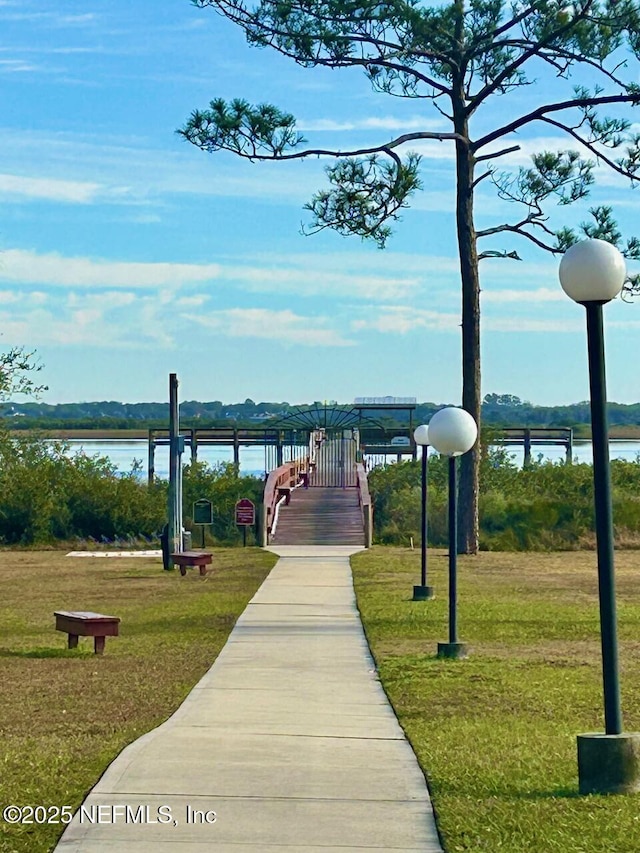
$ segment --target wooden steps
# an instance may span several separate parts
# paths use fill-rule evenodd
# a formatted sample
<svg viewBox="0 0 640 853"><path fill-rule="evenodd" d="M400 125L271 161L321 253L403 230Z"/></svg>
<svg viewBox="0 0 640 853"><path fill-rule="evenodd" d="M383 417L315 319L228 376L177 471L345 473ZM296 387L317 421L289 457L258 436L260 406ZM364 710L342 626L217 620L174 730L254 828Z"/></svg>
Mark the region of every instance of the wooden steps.
<svg viewBox="0 0 640 853"><path fill-rule="evenodd" d="M358 501L358 493L356 488L311 487L307 489L299 488L292 491L290 504L280 506L278 523L270 544L279 545L364 545L364 531L361 511Z"/></svg>

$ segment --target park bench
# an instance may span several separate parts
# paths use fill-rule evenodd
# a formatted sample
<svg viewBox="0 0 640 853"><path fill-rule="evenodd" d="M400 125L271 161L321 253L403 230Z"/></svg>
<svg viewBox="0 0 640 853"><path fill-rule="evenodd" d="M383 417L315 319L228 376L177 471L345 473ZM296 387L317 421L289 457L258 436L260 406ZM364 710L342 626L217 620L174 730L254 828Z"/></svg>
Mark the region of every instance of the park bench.
<svg viewBox="0 0 640 853"><path fill-rule="evenodd" d="M186 551L172 553L170 557L173 563L179 566L181 575L185 577L187 567L198 567L201 576L205 576L207 572L207 566L212 563L212 553L201 551L188 550Z"/></svg>
<svg viewBox="0 0 640 853"><path fill-rule="evenodd" d="M78 611L58 611L54 612L56 619L56 630L68 633L68 649L77 648L79 636L90 636L94 638L94 653L102 655L104 651L106 636L118 636L120 618L92 612Z"/></svg>

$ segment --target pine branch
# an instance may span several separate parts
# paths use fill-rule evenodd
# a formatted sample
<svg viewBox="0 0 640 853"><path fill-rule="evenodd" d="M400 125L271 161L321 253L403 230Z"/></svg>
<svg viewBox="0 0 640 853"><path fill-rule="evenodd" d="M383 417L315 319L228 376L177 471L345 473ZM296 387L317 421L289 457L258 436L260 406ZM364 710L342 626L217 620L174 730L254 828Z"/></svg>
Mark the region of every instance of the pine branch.
<svg viewBox="0 0 640 853"><path fill-rule="evenodd" d="M540 120L561 130L569 135L586 148L599 160L601 160L613 170L622 176L628 178L632 181L639 181L640 177L626 170L617 163L607 156L591 142L580 135L574 128L546 117Z"/></svg>
<svg viewBox="0 0 640 853"><path fill-rule="evenodd" d="M563 111L569 109L619 103L629 103L633 105L640 105L640 91L634 91L623 95L597 96L573 99L544 105L532 111L485 135L471 144L471 149L474 153L492 142L518 130L531 123L542 119L548 114Z"/></svg>
<svg viewBox="0 0 640 853"><path fill-rule="evenodd" d="M388 222L398 220L398 211L407 206L407 198L417 189L421 188L418 172L420 158L414 154L409 154L404 164L395 152L391 152L392 163L381 161L375 154L363 159L349 158L340 160L336 165L326 170L333 189L318 192L305 208L313 214L312 227L302 233L316 233L327 228L331 228L344 236L357 235L364 239L373 239L381 249L392 232Z"/></svg>
<svg viewBox="0 0 640 853"><path fill-rule="evenodd" d="M587 11L593 4L593 0L588 0L580 13L562 26L548 34L546 38L534 43L515 60L511 63L506 65L502 72L495 77L491 82L486 84L483 89L474 96L468 108L469 115L477 109L488 96L500 90L504 82L516 73L524 64L537 55L555 40L570 32L579 20L584 20Z"/></svg>
<svg viewBox="0 0 640 853"><path fill-rule="evenodd" d="M409 142L421 140L451 141L463 138L457 133L428 131L404 134L381 145L343 151L335 149L313 148L286 153L288 149L295 148L306 141L303 136L295 131L295 120L293 116L282 112L272 105L264 104L253 107L245 101L238 99L228 103L221 99L211 101L209 110L193 112L185 127L176 131L187 141L208 152L227 150L251 161L303 159L310 156L355 157L383 153L391 156L392 150Z"/></svg>

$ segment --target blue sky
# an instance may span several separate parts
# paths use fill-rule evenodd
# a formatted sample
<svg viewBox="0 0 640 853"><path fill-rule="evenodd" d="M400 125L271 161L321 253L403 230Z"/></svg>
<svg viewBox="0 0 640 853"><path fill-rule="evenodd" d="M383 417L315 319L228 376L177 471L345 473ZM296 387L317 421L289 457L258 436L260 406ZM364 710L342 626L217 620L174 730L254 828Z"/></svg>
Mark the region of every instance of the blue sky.
<svg viewBox="0 0 640 853"><path fill-rule="evenodd" d="M181 399L305 401L391 395L459 404L461 392L458 271L453 218L453 149L447 142L420 143L424 189L413 200L385 250L328 232L302 237L303 205L325 182L323 160L255 165L226 154L205 155L174 134L193 110L217 96L274 103L297 116L298 127L313 146L343 148L388 140L408 130L448 129L428 104L377 95L360 72L301 69L271 52L248 47L240 31L209 9L198 10L186 0L99 0L55 2L48 0L0 0L0 26L4 35L0 52L0 347L36 348L44 365L47 402L94 400L146 401L167 399L169 371L179 373ZM558 261L527 246L501 242L495 248L518 248L524 261L483 261L483 392L511 393L537 404L559 404L588 399L584 311L564 297L557 279ZM640 401L637 373L640 308L617 300L606 308L609 399L621 402ZM590 201L561 211L568 225L584 219L590 203L615 203L625 223L636 222L640 198L623 180L598 169L599 184ZM478 129L519 114L537 94L530 88L503 100L476 120ZM476 201L480 228L512 218L514 212L486 186ZM540 135L520 137L521 151L507 158L506 169L525 164L531 151L560 146L539 127Z"/></svg>

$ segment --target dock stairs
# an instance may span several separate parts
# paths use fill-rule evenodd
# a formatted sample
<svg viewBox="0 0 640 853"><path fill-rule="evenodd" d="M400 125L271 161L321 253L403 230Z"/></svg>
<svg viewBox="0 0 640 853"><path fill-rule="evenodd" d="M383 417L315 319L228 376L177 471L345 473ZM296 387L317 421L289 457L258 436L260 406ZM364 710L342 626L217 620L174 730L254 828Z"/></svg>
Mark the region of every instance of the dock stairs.
<svg viewBox="0 0 640 853"><path fill-rule="evenodd" d="M278 521L275 532L270 540L272 545L364 545L364 529L361 509L359 505L357 488L312 487L295 489L292 493L290 503L280 505Z"/></svg>

